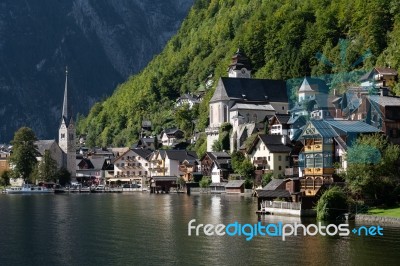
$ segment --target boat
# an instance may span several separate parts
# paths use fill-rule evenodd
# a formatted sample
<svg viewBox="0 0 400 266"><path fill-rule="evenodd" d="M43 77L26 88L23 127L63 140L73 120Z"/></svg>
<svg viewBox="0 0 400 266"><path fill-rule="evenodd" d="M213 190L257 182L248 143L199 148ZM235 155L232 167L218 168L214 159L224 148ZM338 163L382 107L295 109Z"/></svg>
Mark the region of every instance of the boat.
<svg viewBox="0 0 400 266"><path fill-rule="evenodd" d="M25 184L25 185L18 187L14 187L6 188L5 192L8 194L31 194L36 193L34 194L41 193L54 193L54 190L46 187L29 185L30 184Z"/></svg>

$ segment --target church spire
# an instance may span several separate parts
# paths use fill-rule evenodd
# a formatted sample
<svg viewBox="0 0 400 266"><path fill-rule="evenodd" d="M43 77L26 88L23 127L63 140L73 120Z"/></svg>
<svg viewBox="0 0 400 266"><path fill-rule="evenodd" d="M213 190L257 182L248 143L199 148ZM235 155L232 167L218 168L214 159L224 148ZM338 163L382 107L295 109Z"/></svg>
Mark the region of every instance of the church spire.
<svg viewBox="0 0 400 266"><path fill-rule="evenodd" d="M64 96L63 103L62 118L62 122L64 122L67 126L67 124L69 121L69 117L68 102L68 67L66 67L65 74L65 83Z"/></svg>

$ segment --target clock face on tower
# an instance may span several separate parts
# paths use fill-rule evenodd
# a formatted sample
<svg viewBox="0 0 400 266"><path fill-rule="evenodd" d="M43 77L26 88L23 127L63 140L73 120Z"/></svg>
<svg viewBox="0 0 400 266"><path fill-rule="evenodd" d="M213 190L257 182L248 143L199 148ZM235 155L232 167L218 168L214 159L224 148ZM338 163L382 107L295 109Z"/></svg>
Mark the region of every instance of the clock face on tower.
<svg viewBox="0 0 400 266"><path fill-rule="evenodd" d="M246 70L247 69L242 68L241 71L242 74L245 74Z"/></svg>

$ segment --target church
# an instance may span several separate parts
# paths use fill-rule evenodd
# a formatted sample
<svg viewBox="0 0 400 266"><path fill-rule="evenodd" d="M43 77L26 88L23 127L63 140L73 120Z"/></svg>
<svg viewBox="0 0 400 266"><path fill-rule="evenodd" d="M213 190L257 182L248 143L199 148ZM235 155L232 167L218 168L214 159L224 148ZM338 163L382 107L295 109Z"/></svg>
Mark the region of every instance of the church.
<svg viewBox="0 0 400 266"><path fill-rule="evenodd" d="M287 114L288 110L288 95L285 80L257 79L251 78L251 72L252 68L249 60L239 48L232 58L231 63L228 68L228 77L221 77L218 82L216 89L209 103L209 125L206 129L207 139L207 152L212 151L212 146L219 137L219 128L224 123L230 123L233 128L230 138L230 146L231 152L240 148L245 140L252 134L263 128L263 123L270 117L276 114Z"/></svg>
<svg viewBox="0 0 400 266"><path fill-rule="evenodd" d="M69 104L68 83L68 71L66 68L66 72L63 103L62 113L61 118L58 136L58 143L54 140L39 140L35 143L41 156L37 157L40 162L46 150L50 152L52 158L57 162L57 166L66 168L71 174L71 178L75 178L76 174L76 132L75 123L72 114L71 108Z"/></svg>

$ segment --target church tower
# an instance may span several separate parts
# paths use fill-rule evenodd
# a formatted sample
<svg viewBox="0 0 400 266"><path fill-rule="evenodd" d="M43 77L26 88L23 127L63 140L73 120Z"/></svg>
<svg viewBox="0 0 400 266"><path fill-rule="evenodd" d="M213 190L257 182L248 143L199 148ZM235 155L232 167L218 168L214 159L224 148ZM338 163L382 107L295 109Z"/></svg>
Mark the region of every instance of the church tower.
<svg viewBox="0 0 400 266"><path fill-rule="evenodd" d="M74 178L76 175L76 147L75 143L76 135L76 131L75 126L70 107L68 104L68 71L66 68L66 73L64 94L62 115L61 120L61 124L59 130L59 145L63 152L63 166L71 173L71 177Z"/></svg>
<svg viewBox="0 0 400 266"><path fill-rule="evenodd" d="M233 57L231 63L228 68L228 77L235 78L251 78L251 65L249 60L243 52L239 48Z"/></svg>

